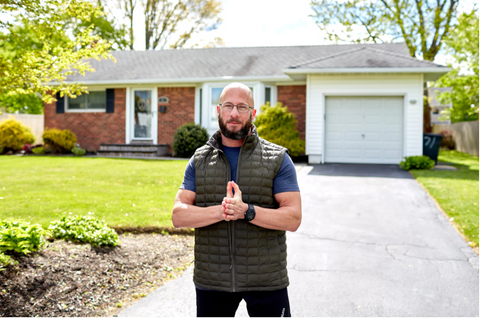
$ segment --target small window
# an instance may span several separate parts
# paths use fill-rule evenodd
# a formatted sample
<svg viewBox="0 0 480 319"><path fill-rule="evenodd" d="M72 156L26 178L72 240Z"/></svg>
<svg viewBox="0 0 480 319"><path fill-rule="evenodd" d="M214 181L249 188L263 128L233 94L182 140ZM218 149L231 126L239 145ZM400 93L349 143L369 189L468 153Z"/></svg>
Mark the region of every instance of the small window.
<svg viewBox="0 0 480 319"><path fill-rule="evenodd" d="M269 87L265 87L265 104L270 103L271 103L271 88Z"/></svg>
<svg viewBox="0 0 480 319"><path fill-rule="evenodd" d="M84 93L84 94L77 96L77 98L68 98L68 110L99 110L106 109L106 91L90 91L89 94Z"/></svg>

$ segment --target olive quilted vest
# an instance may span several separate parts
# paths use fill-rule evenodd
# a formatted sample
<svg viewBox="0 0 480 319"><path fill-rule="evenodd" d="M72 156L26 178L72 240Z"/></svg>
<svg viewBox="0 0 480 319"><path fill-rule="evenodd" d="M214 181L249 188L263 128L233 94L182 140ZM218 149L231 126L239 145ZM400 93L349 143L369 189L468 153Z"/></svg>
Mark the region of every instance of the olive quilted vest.
<svg viewBox="0 0 480 319"><path fill-rule="evenodd" d="M204 227L195 229L195 258L194 281L198 288L231 292L252 291L270 291L286 288L289 283L286 266L286 231L271 230L256 226L242 219L228 222L223 221ZM259 138L253 125L252 135L247 137L241 147L237 171L237 183L242 193L243 202L266 208L279 208L273 194L273 181L281 166L286 149ZM221 134L217 131L206 144L195 152L194 159L196 186L196 205L203 207L221 204L226 194L226 185L231 179L230 166L221 146Z"/></svg>

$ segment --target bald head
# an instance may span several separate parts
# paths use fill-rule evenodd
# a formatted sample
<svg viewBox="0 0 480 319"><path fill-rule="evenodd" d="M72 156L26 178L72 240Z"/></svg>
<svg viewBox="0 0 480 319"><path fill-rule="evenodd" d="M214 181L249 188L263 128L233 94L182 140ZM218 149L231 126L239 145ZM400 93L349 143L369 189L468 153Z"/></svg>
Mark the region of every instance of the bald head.
<svg viewBox="0 0 480 319"><path fill-rule="evenodd" d="M246 100L245 101L249 106L254 107L254 103L253 94L252 90L247 86L246 85L241 83L236 82L228 85L224 88L221 94L219 99L220 103L229 102L233 102L227 100L229 96L233 93L235 93L235 95L243 95Z"/></svg>

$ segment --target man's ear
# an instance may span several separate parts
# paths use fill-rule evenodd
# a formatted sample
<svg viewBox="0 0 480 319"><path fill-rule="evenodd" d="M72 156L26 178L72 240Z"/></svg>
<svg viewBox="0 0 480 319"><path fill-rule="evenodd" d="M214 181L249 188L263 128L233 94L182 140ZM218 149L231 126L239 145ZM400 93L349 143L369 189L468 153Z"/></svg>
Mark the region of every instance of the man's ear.
<svg viewBox="0 0 480 319"><path fill-rule="evenodd" d="M258 110L254 109L252 113L251 119L252 123L256 114L256 111Z"/></svg>

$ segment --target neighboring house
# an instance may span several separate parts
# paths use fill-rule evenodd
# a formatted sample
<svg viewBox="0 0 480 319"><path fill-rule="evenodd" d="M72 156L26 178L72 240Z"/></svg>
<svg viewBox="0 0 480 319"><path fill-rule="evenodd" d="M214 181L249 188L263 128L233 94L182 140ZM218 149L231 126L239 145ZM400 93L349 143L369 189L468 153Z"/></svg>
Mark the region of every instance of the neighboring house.
<svg viewBox="0 0 480 319"><path fill-rule="evenodd" d="M444 116L441 112L453 106L452 103L445 104L441 104L437 99L437 95L446 92L452 92L452 87L442 88L436 88L430 87L432 88L428 88L427 92L429 105L431 109L430 114L430 125L438 124L443 125L447 125L451 124L451 119L440 120Z"/></svg>
<svg viewBox="0 0 480 319"><path fill-rule="evenodd" d="M218 129L216 107L222 88L232 82L241 82L252 87L257 113L262 104L282 102L295 115L301 136L306 142L306 153L310 163L338 162L357 163L399 163L403 156L422 155L423 127L423 96L424 82L435 80L450 70L446 67L410 57L406 44L372 44L305 46L228 48L112 52L117 61L90 61L96 72L70 77L68 81L84 83L90 92L75 99L59 98L58 102L45 105L45 127L71 130L77 135L79 143L88 150L98 150L102 143L130 144L139 142L171 145L177 128L188 122L200 123L211 134Z"/></svg>

